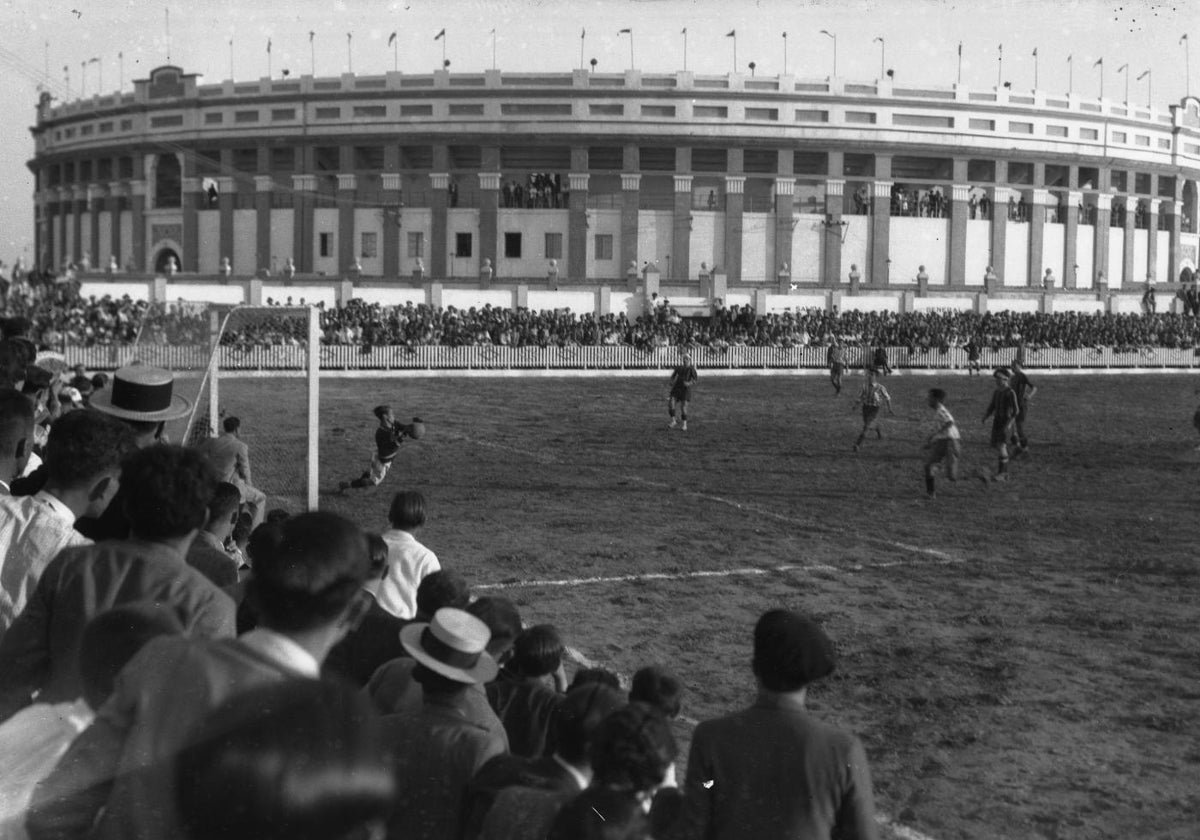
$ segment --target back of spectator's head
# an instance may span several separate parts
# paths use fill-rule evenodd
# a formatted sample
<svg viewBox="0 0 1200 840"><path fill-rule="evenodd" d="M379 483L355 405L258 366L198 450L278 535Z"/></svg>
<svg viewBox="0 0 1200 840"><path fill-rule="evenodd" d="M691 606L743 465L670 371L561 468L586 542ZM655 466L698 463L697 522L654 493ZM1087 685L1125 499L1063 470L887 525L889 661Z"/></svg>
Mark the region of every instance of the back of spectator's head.
<svg viewBox="0 0 1200 840"><path fill-rule="evenodd" d="M447 607L465 610L470 600L470 590L465 578L456 571L443 568L426 575L418 585L415 601L417 617L423 621L428 621L439 609Z"/></svg>
<svg viewBox="0 0 1200 840"><path fill-rule="evenodd" d="M595 784L639 792L651 791L661 784L670 765L676 758L677 746L668 721L660 713L641 703L626 706L607 717L594 732L590 749L591 765Z"/></svg>
<svg viewBox="0 0 1200 840"><path fill-rule="evenodd" d="M465 609L488 626L491 636L487 647L488 653L500 663L503 664L522 628L520 613L512 601L501 596L483 596L470 603Z"/></svg>
<svg viewBox="0 0 1200 840"><path fill-rule="evenodd" d="M184 628L173 609L147 601L128 603L100 613L88 621L81 635L78 662L85 700L91 708L98 709L112 693L117 675L142 647L153 638L162 635L184 635Z"/></svg>
<svg viewBox="0 0 1200 840"><path fill-rule="evenodd" d="M389 510L389 521L394 528L409 531L421 526L426 522L426 513L425 500L422 494L416 491L400 491L394 497Z"/></svg>
<svg viewBox="0 0 1200 840"><path fill-rule="evenodd" d="M382 576L387 568L388 548L383 538L377 533L370 532L365 535L368 542L369 564L368 580L377 580Z"/></svg>
<svg viewBox="0 0 1200 840"><path fill-rule="evenodd" d="M16 474L9 476L0 475L0 480L8 481L20 473L28 459L33 443L34 407L32 401L24 394L10 388L1 388L0 393L0 460L13 459Z"/></svg>
<svg viewBox="0 0 1200 840"><path fill-rule="evenodd" d="M566 804L554 817L546 840L644 840L649 837L650 821L638 796L630 791L596 787L589 787Z"/></svg>
<svg viewBox="0 0 1200 840"><path fill-rule="evenodd" d="M556 752L563 760L575 765L582 765L588 760L591 741L600 724L610 715L627 705L626 697L623 692L599 683L590 683L570 690L563 698L555 714L553 740Z"/></svg>
<svg viewBox="0 0 1200 840"><path fill-rule="evenodd" d="M240 693L218 708L202 723L175 759L174 774L186 783L179 785L177 803L188 840L319 840L370 835L367 830L381 825L391 810L395 792L394 777L380 744L379 723L368 701L351 688L330 681L300 680L272 684Z"/></svg>
<svg viewBox="0 0 1200 840"><path fill-rule="evenodd" d="M644 703L656 709L668 719L672 719L678 716L681 710L681 701L683 690L682 683L671 673L659 666L646 666L633 675L629 696L630 702L639 702Z"/></svg>
<svg viewBox="0 0 1200 840"><path fill-rule="evenodd" d="M15 341L6 339L0 342L0 388L14 388L23 382L29 361L25 348Z"/></svg>
<svg viewBox="0 0 1200 840"><path fill-rule="evenodd" d="M271 524L278 524L288 520L291 516L290 512L281 508L270 509L265 515L264 521Z"/></svg>
<svg viewBox="0 0 1200 840"><path fill-rule="evenodd" d="M249 513L242 511L239 515L232 532L232 539L240 546L246 546L254 529L253 518Z"/></svg>
<svg viewBox="0 0 1200 840"><path fill-rule="evenodd" d="M28 395L33 395L39 392L50 388L53 380L53 375L47 370L39 366L31 364L27 366L24 377L23 392Z"/></svg>
<svg viewBox="0 0 1200 840"><path fill-rule="evenodd" d="M284 634L320 628L336 622L352 603L368 578L370 564L368 544L364 533L352 522L340 516L325 512L309 512L290 518L281 525L278 540L271 549L253 555L253 574L248 582L247 594L253 597L261 624Z"/></svg>
<svg viewBox="0 0 1200 840"><path fill-rule="evenodd" d="M232 526L236 521L240 505L240 492L236 486L228 482L218 482L214 489L208 505L208 513L207 522L211 524L226 521Z"/></svg>
<svg viewBox="0 0 1200 840"><path fill-rule="evenodd" d="M798 613L782 609L774 609L764 614L755 626L753 669L763 687L771 691L784 693L797 691L809 683L834 673L836 665L836 656L832 642L816 622Z"/></svg>
<svg viewBox="0 0 1200 840"><path fill-rule="evenodd" d="M224 419L223 424L223 428L225 432L232 433L239 431L240 427L240 419L233 416L231 416Z"/></svg>
<svg viewBox="0 0 1200 840"><path fill-rule="evenodd" d="M527 628L518 635L514 642L510 667L525 677L539 677L551 674L561 665L566 648L554 625L542 624Z"/></svg>
<svg viewBox="0 0 1200 840"><path fill-rule="evenodd" d="M204 526L208 518L208 507L217 479L207 459L197 451L175 445L157 444L133 452L123 460L121 472L121 484L124 489L124 512L133 535L150 540L161 540L181 537Z"/></svg>
<svg viewBox="0 0 1200 840"><path fill-rule="evenodd" d="M115 492L122 461L135 450L135 439L129 427L113 417L95 411L73 411L59 417L52 425L44 454L46 485L52 489L89 489L90 515L102 512Z"/></svg>
<svg viewBox="0 0 1200 840"><path fill-rule="evenodd" d="M274 551L282 538L282 527L280 523L263 522L251 530L246 546L247 559L252 565L259 557L264 557L269 553Z"/></svg>
<svg viewBox="0 0 1200 840"><path fill-rule="evenodd" d="M619 675L607 669L599 667L583 668L575 672L569 690L582 686L597 683L617 690L621 689Z"/></svg>
<svg viewBox="0 0 1200 840"><path fill-rule="evenodd" d="M91 377L91 381L94 391L100 391L107 387L109 380L108 374L104 373L96 373Z"/></svg>

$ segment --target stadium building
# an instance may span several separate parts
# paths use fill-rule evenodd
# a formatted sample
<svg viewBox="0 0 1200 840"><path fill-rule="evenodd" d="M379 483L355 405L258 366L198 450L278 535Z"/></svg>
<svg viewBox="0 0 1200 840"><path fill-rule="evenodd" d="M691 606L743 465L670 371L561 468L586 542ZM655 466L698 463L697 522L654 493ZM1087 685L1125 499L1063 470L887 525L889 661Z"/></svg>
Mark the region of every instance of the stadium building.
<svg viewBox="0 0 1200 840"><path fill-rule="evenodd" d="M124 93L60 103L43 94L34 126L37 253L43 266L204 277L344 278L412 287L414 280L489 285L541 282L631 287L656 271L664 287L697 284L711 296L755 287L792 295L838 289L866 296L907 291L918 297L985 291L993 293L1102 292L1176 281L1182 266L1197 264L1197 179L1200 175L1200 100L1190 97L1165 109L1036 91L907 86L886 78L870 82L738 75L483 72L287 78L205 85L178 66L162 66Z"/></svg>

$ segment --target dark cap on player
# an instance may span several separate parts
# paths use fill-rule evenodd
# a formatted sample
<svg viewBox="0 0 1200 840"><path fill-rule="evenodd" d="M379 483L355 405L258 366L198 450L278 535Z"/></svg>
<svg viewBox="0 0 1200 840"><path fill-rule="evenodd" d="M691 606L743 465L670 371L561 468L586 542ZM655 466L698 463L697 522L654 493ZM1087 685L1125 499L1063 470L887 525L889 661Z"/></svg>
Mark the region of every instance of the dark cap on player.
<svg viewBox="0 0 1200 840"><path fill-rule="evenodd" d="M386 405L377 405L373 410L373 414L378 418L382 419L383 416L391 411L390 406Z"/></svg>
<svg viewBox="0 0 1200 840"><path fill-rule="evenodd" d="M994 377L1007 379L1011 378L1011 372L1007 367L1001 367L994 370L993 375Z"/></svg>

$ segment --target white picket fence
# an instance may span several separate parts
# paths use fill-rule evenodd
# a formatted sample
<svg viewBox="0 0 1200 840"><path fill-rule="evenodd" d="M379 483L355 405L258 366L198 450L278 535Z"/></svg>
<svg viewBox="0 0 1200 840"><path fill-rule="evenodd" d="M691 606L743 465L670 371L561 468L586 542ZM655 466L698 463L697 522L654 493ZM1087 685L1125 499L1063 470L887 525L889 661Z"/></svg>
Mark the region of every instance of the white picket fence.
<svg viewBox="0 0 1200 840"><path fill-rule="evenodd" d="M647 351L628 346L509 347L493 346L446 347L360 346L321 346L321 370L612 370L667 369L678 363L679 348L669 347ZM1027 368L1195 368L1200 362L1196 349L1157 349L1128 352L1088 349L1077 350L1049 349L1025 352ZM67 347L64 352L69 364L83 363L88 370L111 370L136 360L178 371L204 369L210 353L203 345L117 346ZM761 369L824 368L827 351L822 347L786 348L754 347L696 348L690 350L695 364L700 369ZM229 370L297 370L304 367L304 348L297 346L273 346L249 348L221 347L220 367ZM920 351L912 354L905 348L892 347L888 352L891 366L898 369L953 369L966 367L966 354L961 349ZM1013 347L997 351L983 350L981 363L986 368L1011 362L1016 352ZM852 367L862 362L853 351L848 355Z"/></svg>

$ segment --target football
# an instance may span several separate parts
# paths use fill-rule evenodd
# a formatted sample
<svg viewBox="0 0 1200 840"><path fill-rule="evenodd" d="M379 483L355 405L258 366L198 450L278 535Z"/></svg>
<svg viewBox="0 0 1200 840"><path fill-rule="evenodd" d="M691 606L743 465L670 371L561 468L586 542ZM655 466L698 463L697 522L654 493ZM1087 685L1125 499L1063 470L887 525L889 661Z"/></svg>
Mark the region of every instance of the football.
<svg viewBox="0 0 1200 840"><path fill-rule="evenodd" d="M410 424L402 426L402 431L409 437L415 440L423 437L425 433L425 427L423 421L418 417L414 417Z"/></svg>

